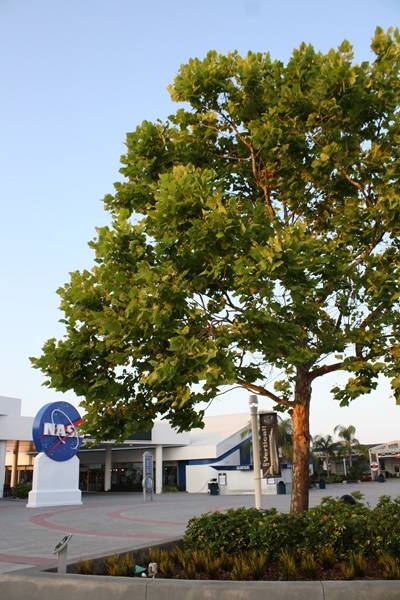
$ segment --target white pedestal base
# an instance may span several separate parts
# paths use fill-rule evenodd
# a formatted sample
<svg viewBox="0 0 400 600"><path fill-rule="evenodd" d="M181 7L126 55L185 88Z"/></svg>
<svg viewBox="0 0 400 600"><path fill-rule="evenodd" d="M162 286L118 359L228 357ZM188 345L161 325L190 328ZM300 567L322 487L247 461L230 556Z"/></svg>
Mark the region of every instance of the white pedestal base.
<svg viewBox="0 0 400 600"><path fill-rule="evenodd" d="M41 451L36 457L34 461L34 472L33 476L32 489L29 493L27 507L31 508L52 506L75 505L82 505L81 492L79 489L79 459L75 456L67 461L59 462L51 459Z"/></svg>

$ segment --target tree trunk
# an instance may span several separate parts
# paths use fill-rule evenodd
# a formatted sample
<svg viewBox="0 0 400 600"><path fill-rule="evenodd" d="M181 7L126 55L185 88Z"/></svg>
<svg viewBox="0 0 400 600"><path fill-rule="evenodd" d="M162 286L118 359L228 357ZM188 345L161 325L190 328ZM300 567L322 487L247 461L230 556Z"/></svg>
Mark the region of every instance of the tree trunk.
<svg viewBox="0 0 400 600"><path fill-rule="evenodd" d="M295 402L291 414L293 430L293 465L292 480L291 513L299 513L308 510L309 498L309 471L310 449L309 416L309 412L311 393L311 385L308 379L307 374L298 368L295 393Z"/></svg>

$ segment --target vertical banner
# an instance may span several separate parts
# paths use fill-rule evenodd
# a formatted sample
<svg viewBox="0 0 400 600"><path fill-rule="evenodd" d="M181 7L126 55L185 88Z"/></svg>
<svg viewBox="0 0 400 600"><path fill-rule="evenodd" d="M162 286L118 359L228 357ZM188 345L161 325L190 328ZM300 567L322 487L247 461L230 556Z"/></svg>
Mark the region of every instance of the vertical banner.
<svg viewBox="0 0 400 600"><path fill-rule="evenodd" d="M277 413L260 413L260 427L259 431L260 441L260 456L262 475L264 478L280 476L280 470L277 439L277 427L278 423L277 418Z"/></svg>

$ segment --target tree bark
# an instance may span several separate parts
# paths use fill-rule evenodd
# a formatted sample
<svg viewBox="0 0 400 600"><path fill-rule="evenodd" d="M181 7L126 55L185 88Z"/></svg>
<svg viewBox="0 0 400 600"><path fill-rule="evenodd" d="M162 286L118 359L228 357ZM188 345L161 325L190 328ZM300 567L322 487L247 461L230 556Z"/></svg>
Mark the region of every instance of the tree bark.
<svg viewBox="0 0 400 600"><path fill-rule="evenodd" d="M293 465L292 480L291 513L299 513L308 510L309 500L309 471L310 449L309 417L309 413L311 394L311 383L307 373L298 368L297 372L294 404L291 415L293 430Z"/></svg>

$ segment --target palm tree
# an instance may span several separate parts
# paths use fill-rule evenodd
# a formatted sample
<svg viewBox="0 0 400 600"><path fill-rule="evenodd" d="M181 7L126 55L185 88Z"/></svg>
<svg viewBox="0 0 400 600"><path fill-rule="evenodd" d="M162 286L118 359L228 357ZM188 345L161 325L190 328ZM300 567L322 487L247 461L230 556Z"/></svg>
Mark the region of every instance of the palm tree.
<svg viewBox="0 0 400 600"><path fill-rule="evenodd" d="M292 438L293 434L292 429L292 422L290 418L284 419L278 416L277 439L277 443L281 453L283 459L291 463L293 459L293 442Z"/></svg>
<svg viewBox="0 0 400 600"><path fill-rule="evenodd" d="M339 449L339 444L333 440L333 436L329 435L324 436L318 435L313 438L313 452L324 460L326 464L326 470L329 477L330 473L330 465L331 461L335 458Z"/></svg>
<svg viewBox="0 0 400 600"><path fill-rule="evenodd" d="M345 450L348 457L349 463L349 468L352 469L353 463L352 457L354 450L359 450L360 446L360 442L355 436L356 429L353 425L345 426L341 425L337 425L334 429L334 433L338 435Z"/></svg>

